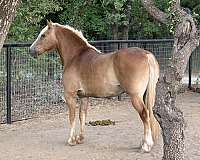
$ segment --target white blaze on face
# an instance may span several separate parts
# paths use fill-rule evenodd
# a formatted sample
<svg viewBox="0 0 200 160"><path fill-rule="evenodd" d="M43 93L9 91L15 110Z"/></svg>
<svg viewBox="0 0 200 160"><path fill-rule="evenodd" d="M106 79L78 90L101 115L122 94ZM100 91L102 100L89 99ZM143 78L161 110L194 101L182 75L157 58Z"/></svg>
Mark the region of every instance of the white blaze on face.
<svg viewBox="0 0 200 160"><path fill-rule="evenodd" d="M32 48L37 42L41 37L41 35L45 33L48 29L48 26L46 26L46 27L42 29L42 30L35 41L33 42L30 48Z"/></svg>

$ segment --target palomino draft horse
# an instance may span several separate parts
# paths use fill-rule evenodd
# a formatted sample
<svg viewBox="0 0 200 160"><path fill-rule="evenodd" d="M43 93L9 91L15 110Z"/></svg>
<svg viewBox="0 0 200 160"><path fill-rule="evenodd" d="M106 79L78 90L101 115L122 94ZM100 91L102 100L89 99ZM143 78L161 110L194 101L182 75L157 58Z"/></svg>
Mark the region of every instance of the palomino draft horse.
<svg viewBox="0 0 200 160"><path fill-rule="evenodd" d="M85 129L84 129L87 112L88 101L88 97L107 97L119 95L120 93L125 92L129 94L133 106L139 114L144 126L144 135L142 143L142 149L147 152L150 151L157 137L159 125L154 116L152 110L155 100L155 89L159 76L159 66L153 54L145 50L138 48L129 48L123 49L107 54L102 54L83 37L82 33L69 26L66 26L51 22L47 22L47 26L41 31L39 35L30 48L30 52L34 57L52 49L57 49L64 66L63 80L64 88L64 95L69 109L70 135L68 141L69 145L73 145L83 143ZM75 120L76 98L79 95L81 102L79 113L80 125L80 131L79 135L76 135L75 130Z"/></svg>

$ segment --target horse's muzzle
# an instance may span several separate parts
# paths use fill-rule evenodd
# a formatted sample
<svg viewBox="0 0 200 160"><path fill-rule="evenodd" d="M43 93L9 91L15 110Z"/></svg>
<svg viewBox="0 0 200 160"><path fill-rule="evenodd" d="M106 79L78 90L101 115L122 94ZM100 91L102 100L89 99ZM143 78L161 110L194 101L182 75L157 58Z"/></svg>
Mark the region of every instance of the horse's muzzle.
<svg viewBox="0 0 200 160"><path fill-rule="evenodd" d="M35 58L37 58L37 49L36 51L35 47L30 47L30 55Z"/></svg>

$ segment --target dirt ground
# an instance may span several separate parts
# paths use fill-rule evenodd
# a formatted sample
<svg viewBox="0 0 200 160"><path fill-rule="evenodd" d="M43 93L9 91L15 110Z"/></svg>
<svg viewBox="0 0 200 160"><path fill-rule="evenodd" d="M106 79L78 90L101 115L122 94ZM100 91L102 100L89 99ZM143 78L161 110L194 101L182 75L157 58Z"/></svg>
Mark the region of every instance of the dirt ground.
<svg viewBox="0 0 200 160"><path fill-rule="evenodd" d="M106 126L86 126L86 136L85 143L83 144L71 147L65 144L69 133L68 122L66 118L66 113L55 115L50 115L40 118L18 122L16 122L11 125L5 125L7 124L0 125L0 160L112 160L159 160L162 156L162 138L160 137L157 145L154 146L153 150L149 153L141 153L139 148L143 133L143 129L142 124L137 113L131 106L129 99L123 99L123 101L111 100L106 99L90 106L87 121L95 120L110 119L116 121L116 125ZM185 160L200 160L200 134L199 130L200 122L199 118L200 116L200 94L191 92L187 92L178 96L178 106L180 106L184 112L185 118L187 123L186 134L186 145Z"/></svg>

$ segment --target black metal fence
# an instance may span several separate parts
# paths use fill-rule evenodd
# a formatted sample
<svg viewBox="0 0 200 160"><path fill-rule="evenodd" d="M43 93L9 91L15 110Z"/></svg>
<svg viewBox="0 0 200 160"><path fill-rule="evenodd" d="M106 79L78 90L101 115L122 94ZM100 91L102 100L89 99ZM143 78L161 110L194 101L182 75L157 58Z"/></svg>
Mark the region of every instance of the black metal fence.
<svg viewBox="0 0 200 160"><path fill-rule="evenodd" d="M65 111L66 109L63 98L62 75L62 66L59 58L55 52L50 53L46 55L42 55L37 59L32 58L29 54L29 48L30 44L24 43L18 44L5 44L1 52L0 67L0 123L10 123L14 121L32 118L40 115L47 114L53 114ZM171 55L171 51L173 43L173 40L108 40L104 41L94 41L90 43L100 50L105 53L126 47L138 47L146 49L154 53L159 62L161 70L161 74L163 73L169 63L169 59ZM187 70L183 82L189 84L191 88L194 83L199 83L198 79L200 75L200 48L197 48L192 55L192 59L190 59L190 67L189 71L190 75L188 73L188 68Z"/></svg>

